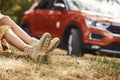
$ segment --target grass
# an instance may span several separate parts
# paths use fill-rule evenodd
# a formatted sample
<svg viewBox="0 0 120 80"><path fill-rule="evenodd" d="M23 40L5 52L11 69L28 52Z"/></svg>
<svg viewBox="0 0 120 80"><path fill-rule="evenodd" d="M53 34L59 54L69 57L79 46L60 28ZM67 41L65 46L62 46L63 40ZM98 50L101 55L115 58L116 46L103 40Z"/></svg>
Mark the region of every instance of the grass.
<svg viewBox="0 0 120 80"><path fill-rule="evenodd" d="M15 54L10 54L6 53L6 54L0 56L0 80L120 80L120 59L118 58L109 57L103 56L98 56L90 55L88 54L83 57L68 56L64 54L65 52L61 50L54 50L51 55L45 57L41 56L41 59L39 63L36 63L29 58L23 55L17 55L15 50L13 53Z"/></svg>
<svg viewBox="0 0 120 80"><path fill-rule="evenodd" d="M108 58L104 56L105 57L99 58L90 58L90 60L92 64L91 65L91 69L92 69L98 73L96 77L101 78L102 77L109 76L108 79L109 80L119 80L120 78L120 60L118 59L114 59Z"/></svg>

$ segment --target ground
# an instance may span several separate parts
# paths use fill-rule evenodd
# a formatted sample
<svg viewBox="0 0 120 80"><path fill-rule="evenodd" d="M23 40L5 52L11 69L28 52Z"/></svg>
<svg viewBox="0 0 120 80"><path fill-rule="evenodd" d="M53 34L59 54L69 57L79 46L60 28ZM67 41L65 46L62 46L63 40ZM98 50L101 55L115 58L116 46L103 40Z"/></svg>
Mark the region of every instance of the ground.
<svg viewBox="0 0 120 80"><path fill-rule="evenodd" d="M66 51L59 49L57 49L52 52L48 56L44 57L41 56L41 59L39 63L36 63L29 58L23 55L18 55L15 50L12 55L7 53L4 53L6 54L0 56L0 80L120 80L120 59L118 58L102 56L86 54L82 57L80 57L70 56L66 55Z"/></svg>

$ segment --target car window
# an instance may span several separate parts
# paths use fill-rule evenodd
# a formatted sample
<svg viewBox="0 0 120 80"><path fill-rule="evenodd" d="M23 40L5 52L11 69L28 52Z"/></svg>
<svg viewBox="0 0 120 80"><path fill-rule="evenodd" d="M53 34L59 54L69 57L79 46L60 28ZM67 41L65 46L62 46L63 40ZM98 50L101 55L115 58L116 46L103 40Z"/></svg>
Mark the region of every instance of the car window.
<svg viewBox="0 0 120 80"><path fill-rule="evenodd" d="M38 5L36 8L37 9L48 9L49 4L51 0L42 0Z"/></svg>
<svg viewBox="0 0 120 80"><path fill-rule="evenodd" d="M54 10L55 9L54 4L57 3L61 3L65 5L64 0L53 0L52 5L51 3L50 9Z"/></svg>
<svg viewBox="0 0 120 80"><path fill-rule="evenodd" d="M63 3L64 5L64 1L62 0L55 0L54 3Z"/></svg>

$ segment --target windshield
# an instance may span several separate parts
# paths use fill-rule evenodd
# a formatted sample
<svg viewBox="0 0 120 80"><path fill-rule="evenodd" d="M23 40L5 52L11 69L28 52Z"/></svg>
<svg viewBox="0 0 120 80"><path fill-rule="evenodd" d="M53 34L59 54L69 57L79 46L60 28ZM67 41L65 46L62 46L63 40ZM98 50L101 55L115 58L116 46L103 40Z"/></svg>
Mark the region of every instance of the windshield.
<svg viewBox="0 0 120 80"><path fill-rule="evenodd" d="M69 5L70 5L70 9L73 10L78 10L76 11L81 10L86 11L90 11L104 15L108 16L117 17L118 18L119 17L120 19L120 8L119 4L115 3L108 3L107 0L102 0L104 1L98 0L67 0Z"/></svg>

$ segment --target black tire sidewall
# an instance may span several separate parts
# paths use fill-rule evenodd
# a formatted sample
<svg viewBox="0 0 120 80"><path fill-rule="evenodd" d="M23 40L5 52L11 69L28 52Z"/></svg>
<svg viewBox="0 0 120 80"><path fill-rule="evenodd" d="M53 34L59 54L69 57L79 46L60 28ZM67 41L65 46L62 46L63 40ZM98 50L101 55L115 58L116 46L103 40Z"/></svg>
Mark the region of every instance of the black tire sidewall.
<svg viewBox="0 0 120 80"><path fill-rule="evenodd" d="M82 41L80 34L80 32L76 29L70 29L70 31L69 38L71 34L72 36L72 42L71 40L72 46L71 44L72 50L70 54L69 52L69 47L68 48L68 55L71 55L82 56L81 45L81 39ZM69 39L68 40L69 42ZM69 43L68 45L69 46Z"/></svg>

